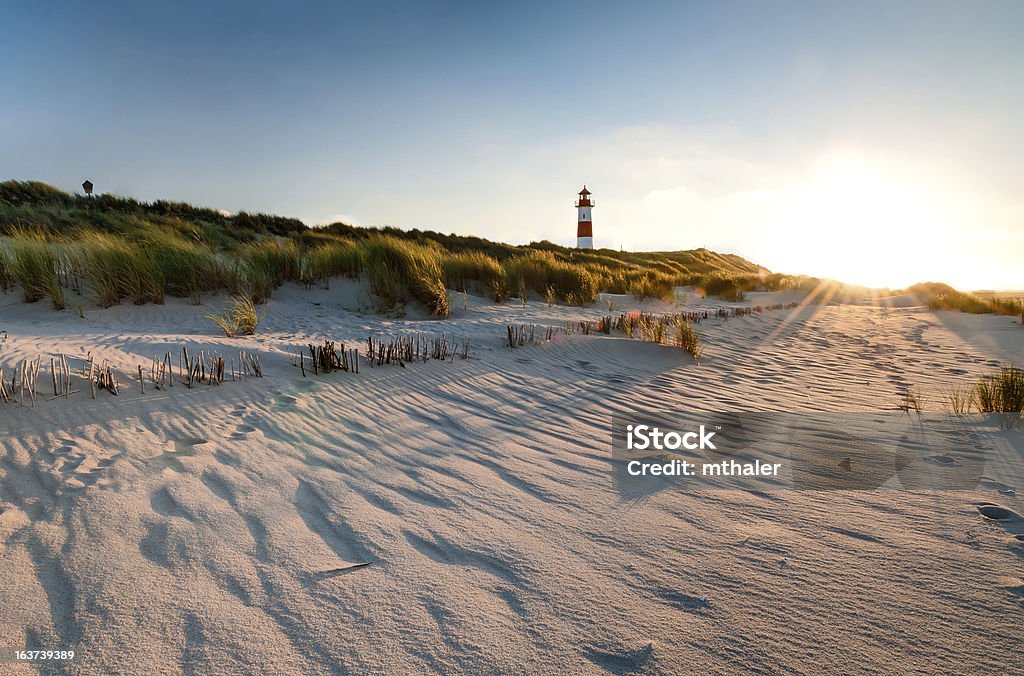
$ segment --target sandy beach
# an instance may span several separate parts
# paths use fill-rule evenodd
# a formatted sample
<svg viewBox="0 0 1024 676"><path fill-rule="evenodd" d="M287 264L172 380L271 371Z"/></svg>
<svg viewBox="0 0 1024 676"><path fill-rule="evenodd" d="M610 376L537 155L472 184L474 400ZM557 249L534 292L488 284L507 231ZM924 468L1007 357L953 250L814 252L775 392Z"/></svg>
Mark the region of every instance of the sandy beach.
<svg viewBox="0 0 1024 676"><path fill-rule="evenodd" d="M35 406L0 403L0 635L9 647L35 644L76 650L67 673L769 673L1005 673L1024 660L1024 485L1006 480L1024 465L1021 431L992 431L1002 474L971 491L662 490L638 497L618 491L610 468L611 417L651 410L893 412L907 388L919 390L925 411L942 412L943 391L1024 356L1024 330L1014 318L930 311L906 297L845 305L813 305L698 323L705 353L697 360L677 348L611 335L576 333L510 350L505 335L508 324L555 327L629 310L676 312L801 301L796 293L752 293L739 305L677 290L676 303L605 296L591 309L453 296L451 318L442 321L363 314L361 285L332 280L331 290L287 286L277 291L255 336L220 337L205 315L221 301L87 309L84 319L6 294L0 301L0 366L65 353L75 369L90 352L124 374L120 396L83 390L65 399L46 395L46 381ZM327 338L362 348L368 337L416 334L470 339L469 357L303 376L291 355ZM192 352L258 353L265 377L141 392L127 373L184 345ZM978 508L1003 507L994 520Z"/></svg>
<svg viewBox="0 0 1024 676"><path fill-rule="evenodd" d="M249 676L888 675L1024 676L1024 270L1023 2L753 2L583 3L114 2L7 3L0 24L0 549L0 674Z"/></svg>

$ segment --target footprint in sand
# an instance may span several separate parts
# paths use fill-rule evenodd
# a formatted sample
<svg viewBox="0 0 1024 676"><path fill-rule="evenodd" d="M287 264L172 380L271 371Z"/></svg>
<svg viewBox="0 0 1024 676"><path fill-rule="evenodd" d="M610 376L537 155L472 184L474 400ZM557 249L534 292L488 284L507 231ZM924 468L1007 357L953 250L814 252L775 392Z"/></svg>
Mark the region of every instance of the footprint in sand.
<svg viewBox="0 0 1024 676"><path fill-rule="evenodd" d="M274 398L273 406L274 410L281 412L286 412L295 408L298 402L297 398L291 395L286 395L282 394Z"/></svg>
<svg viewBox="0 0 1024 676"><path fill-rule="evenodd" d="M167 487L161 487L152 493L150 497L150 503L154 512L163 516L170 517L179 517L192 521L192 517L171 494Z"/></svg>
<svg viewBox="0 0 1024 676"><path fill-rule="evenodd" d="M103 449L82 449L77 441L70 439L62 439L56 443L63 444L49 454L54 459L53 467L61 476L59 490L61 495L77 495L96 485L106 486L109 482L104 479L107 470L121 454L117 453L111 456L103 456Z"/></svg>
<svg viewBox="0 0 1024 676"><path fill-rule="evenodd" d="M246 439L248 435L256 431L256 428L248 424L240 424L235 428L235 432L230 435L230 438L234 440L239 440Z"/></svg>
<svg viewBox="0 0 1024 676"><path fill-rule="evenodd" d="M192 437L173 441L174 452L181 455L193 455L197 452L195 447L208 443L207 439L200 437Z"/></svg>
<svg viewBox="0 0 1024 676"><path fill-rule="evenodd" d="M650 670L655 665L649 664L654 658L654 643L648 643L645 647L634 649L623 649L607 651L594 648L588 648L584 650L584 656L595 665L611 673L618 674L626 674Z"/></svg>
<svg viewBox="0 0 1024 676"><path fill-rule="evenodd" d="M1024 558L1024 517L1013 510L1003 506L990 503L976 503L976 508L986 519L996 523L1012 536L1007 542L1008 548L1019 557Z"/></svg>
<svg viewBox="0 0 1024 676"><path fill-rule="evenodd" d="M951 456L945 455L934 455L923 458L924 461L933 464L941 466L951 466L957 464L957 460Z"/></svg>
<svg viewBox="0 0 1024 676"><path fill-rule="evenodd" d="M1012 510L1002 506L989 503L983 503L976 506L979 512L985 517L991 520L1004 523L1007 525L1015 525L1019 524L1024 526L1024 517Z"/></svg>
<svg viewBox="0 0 1024 676"><path fill-rule="evenodd" d="M174 440L172 443L174 450L169 450L150 459L148 463L162 468L167 467L179 472L183 472L185 468L183 464L179 458L197 455L199 448L209 443L207 439L200 437L191 437L189 438Z"/></svg>
<svg viewBox="0 0 1024 676"><path fill-rule="evenodd" d="M995 480L988 477L981 477L979 484L980 486L993 489L1003 495L1012 496L1016 495L1016 490L1012 487Z"/></svg>

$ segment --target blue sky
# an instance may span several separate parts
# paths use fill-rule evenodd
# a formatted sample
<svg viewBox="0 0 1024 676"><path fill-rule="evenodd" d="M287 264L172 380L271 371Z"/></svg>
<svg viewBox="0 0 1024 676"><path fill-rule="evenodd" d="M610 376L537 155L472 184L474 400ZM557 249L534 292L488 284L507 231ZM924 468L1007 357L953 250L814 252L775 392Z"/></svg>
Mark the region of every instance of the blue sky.
<svg viewBox="0 0 1024 676"><path fill-rule="evenodd" d="M555 3L217 3L38 3L4 6L0 32L0 178L41 179L72 191L88 176L99 189L144 199L171 198L220 208L294 215L311 224L337 218L366 225L387 224L473 234L520 243L543 238L571 244L575 234L574 194L585 181L595 194L595 240L599 246L651 249L708 248L737 252L771 268L895 286L929 277L968 287L1024 288L1024 200L1021 179L1024 48L1021 3Z"/></svg>

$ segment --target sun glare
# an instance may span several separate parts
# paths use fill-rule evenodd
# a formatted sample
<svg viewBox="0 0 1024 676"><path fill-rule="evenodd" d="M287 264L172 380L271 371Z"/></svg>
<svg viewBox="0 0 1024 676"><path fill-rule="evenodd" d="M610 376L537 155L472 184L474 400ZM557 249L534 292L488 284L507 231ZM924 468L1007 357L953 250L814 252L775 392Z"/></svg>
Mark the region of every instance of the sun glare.
<svg viewBox="0 0 1024 676"><path fill-rule="evenodd" d="M813 274L873 287L901 287L936 276L935 265L951 227L938 206L925 187L895 172L874 167L854 152L832 156L817 168L804 184L794 190L782 211L781 231L790 233L785 249L792 258L791 269L803 269Z"/></svg>

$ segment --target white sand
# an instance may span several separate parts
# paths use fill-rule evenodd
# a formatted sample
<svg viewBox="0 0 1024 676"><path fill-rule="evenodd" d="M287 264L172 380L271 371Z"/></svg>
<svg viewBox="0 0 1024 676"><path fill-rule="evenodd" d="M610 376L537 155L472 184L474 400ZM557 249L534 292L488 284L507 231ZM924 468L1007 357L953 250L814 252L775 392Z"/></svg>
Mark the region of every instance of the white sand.
<svg viewBox="0 0 1024 676"><path fill-rule="evenodd" d="M921 307L818 307L701 324L707 351L698 364L677 349L600 335L576 336L511 351L502 346L507 322L552 324L604 314L604 309L489 304L475 297L446 321L396 320L355 313L366 299L355 285L335 283L333 291L281 289L256 337L218 338L204 316L219 302L88 310L86 319L0 296L0 366L37 355L98 353L127 372L187 340L190 349L251 350L260 352L267 378L144 394L126 384L124 393L0 407L0 647L74 648L83 658L68 669L74 673L417 673L427 671L479 673L889 672L1006 673L1024 663L1024 521L985 519L974 503L992 503L1024 514L1021 495L996 482L977 492L661 491L636 501L619 495L608 470L610 414L652 409L873 411L892 408L907 385L921 388L927 408L940 409L943 389L1008 360L1024 361L1024 330L1009 318L934 314ZM474 358L302 378L286 354L312 339L356 341L399 330L472 336ZM1024 444L1018 431L1000 436L1010 465L1021 466ZM788 297L752 294L747 303L788 302ZM721 305L688 296L690 308ZM617 312L636 303L616 296Z"/></svg>

